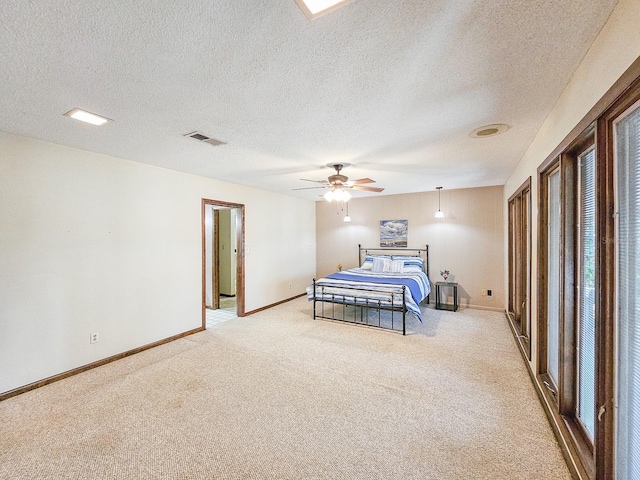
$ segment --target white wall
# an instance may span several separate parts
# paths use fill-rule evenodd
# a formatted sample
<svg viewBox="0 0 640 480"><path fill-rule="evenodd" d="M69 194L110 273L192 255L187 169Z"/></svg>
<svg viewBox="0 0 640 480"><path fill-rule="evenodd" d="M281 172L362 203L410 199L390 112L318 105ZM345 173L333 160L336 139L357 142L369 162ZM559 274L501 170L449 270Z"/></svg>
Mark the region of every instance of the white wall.
<svg viewBox="0 0 640 480"><path fill-rule="evenodd" d="M315 273L315 203L293 198L0 132L0 394L65 371L201 326L202 274L201 198L245 204L246 275L245 309L249 311L301 294ZM99 332L99 343L89 344L89 334Z"/></svg>
<svg viewBox="0 0 640 480"><path fill-rule="evenodd" d="M533 141L507 181L504 189L505 253L508 254L506 234L508 230L507 200L528 177L532 176L532 277L533 281L531 300L532 324L532 345L537 345L537 327L536 323L537 299L535 294L538 276L537 267L537 224L538 210L537 206L538 190L537 168L553 151L625 71L640 55L640 2L636 0L620 0L609 19L594 42ZM535 365L537 361L537 353L534 348L531 365Z"/></svg>
<svg viewBox="0 0 640 480"><path fill-rule="evenodd" d="M430 257L430 278L432 282L443 281L439 272L446 269L453 273L451 279L459 284L459 294L461 306L502 310L504 302L504 276L503 213L501 207L503 196L503 186L495 186L441 191L441 205L446 218L434 218L438 207L438 195L436 191L401 195L375 196L353 199L349 203L349 212L352 222L344 223L344 212L336 209L336 204L324 201L318 202L316 211L318 240L317 259L318 276L323 276L336 271L336 266L339 262L346 268L352 268L358 265L358 243L365 247L380 247L380 220L408 220L408 248L423 248L429 243ZM482 290L492 289L493 296L482 296Z"/></svg>

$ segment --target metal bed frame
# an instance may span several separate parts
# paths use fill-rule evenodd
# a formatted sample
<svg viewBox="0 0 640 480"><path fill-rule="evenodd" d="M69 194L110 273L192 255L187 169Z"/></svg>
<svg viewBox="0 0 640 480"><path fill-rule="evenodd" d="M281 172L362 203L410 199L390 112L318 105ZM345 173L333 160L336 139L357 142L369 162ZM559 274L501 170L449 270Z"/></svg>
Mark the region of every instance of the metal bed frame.
<svg viewBox="0 0 640 480"><path fill-rule="evenodd" d="M335 293L326 296L324 292L325 286L317 286L315 277L313 283L313 319L319 318L399 331L395 327L401 320L402 334L406 336L406 295L410 293L405 285L385 286L385 295L382 299L376 300L358 296L352 291L375 292L378 296L383 293L377 289L349 287L349 294L341 294ZM364 248L359 244L359 266L363 261L363 255L388 255L392 252L406 256L424 257L424 271L429 276L429 244L423 249L391 248ZM382 311L391 311L391 320L390 327L382 324ZM374 311L374 318L373 323L370 322L370 311ZM426 303L429 304L430 293L426 298ZM375 313L377 313L377 323L375 319ZM320 293L317 298L318 288ZM329 296L330 300L324 298ZM399 315L400 319L396 320Z"/></svg>

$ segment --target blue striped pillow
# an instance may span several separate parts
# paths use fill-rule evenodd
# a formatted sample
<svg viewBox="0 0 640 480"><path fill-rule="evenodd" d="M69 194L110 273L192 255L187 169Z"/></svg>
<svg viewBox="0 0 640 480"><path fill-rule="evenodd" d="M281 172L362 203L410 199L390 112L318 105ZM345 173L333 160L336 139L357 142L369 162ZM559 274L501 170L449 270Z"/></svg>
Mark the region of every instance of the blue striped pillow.
<svg viewBox="0 0 640 480"><path fill-rule="evenodd" d="M373 267L374 259L377 258L382 258L391 259L391 257L390 256L378 255L366 255L363 263L361 266L362 269L371 270Z"/></svg>
<svg viewBox="0 0 640 480"><path fill-rule="evenodd" d="M424 271L424 261L421 257L413 256L393 256L393 260L403 260L404 264L403 271L405 273L420 272Z"/></svg>

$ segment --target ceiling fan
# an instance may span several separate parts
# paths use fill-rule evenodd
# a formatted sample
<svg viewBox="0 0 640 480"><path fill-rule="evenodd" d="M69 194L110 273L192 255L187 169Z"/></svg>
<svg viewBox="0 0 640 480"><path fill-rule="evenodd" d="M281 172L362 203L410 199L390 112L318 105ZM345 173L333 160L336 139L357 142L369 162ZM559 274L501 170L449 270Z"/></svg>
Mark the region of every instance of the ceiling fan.
<svg viewBox="0 0 640 480"><path fill-rule="evenodd" d="M333 200L346 202L351 198L351 194L347 190L349 189L374 192L382 192L385 188L366 186L364 184L376 183L373 179L365 178L349 181L347 176L340 174L341 170L350 164L345 163L327 164L336 170L336 174L329 176L327 180L318 180L302 179L300 180L322 184L321 186L296 188L292 190L300 190L322 188L327 188L331 189L323 196L329 203Z"/></svg>

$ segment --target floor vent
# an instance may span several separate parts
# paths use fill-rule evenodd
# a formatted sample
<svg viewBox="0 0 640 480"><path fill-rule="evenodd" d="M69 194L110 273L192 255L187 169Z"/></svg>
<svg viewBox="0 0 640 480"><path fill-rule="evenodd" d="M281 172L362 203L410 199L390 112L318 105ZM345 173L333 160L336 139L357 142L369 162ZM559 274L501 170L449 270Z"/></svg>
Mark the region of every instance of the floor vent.
<svg viewBox="0 0 640 480"><path fill-rule="evenodd" d="M226 144L227 143L207 136L199 132L195 131L190 133L184 135L184 136L193 138L204 143L205 143L209 144L213 146L217 146Z"/></svg>

